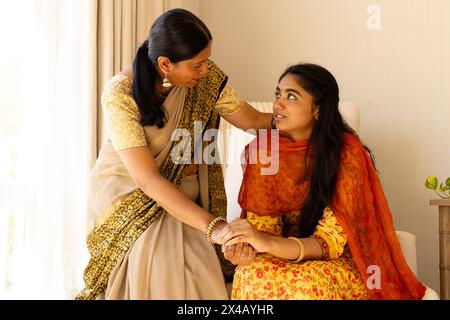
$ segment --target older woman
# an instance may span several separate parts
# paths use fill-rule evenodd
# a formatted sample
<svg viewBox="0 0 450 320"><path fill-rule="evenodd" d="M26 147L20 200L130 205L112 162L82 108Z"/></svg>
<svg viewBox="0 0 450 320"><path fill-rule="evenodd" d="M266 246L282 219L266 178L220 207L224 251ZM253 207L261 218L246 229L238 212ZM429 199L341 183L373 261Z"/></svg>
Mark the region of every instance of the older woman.
<svg viewBox="0 0 450 320"><path fill-rule="evenodd" d="M257 112L239 96L227 82L227 75L211 61L212 36L204 23L190 12L182 9L173 9L161 15L152 26L149 37L137 51L132 72L124 72L111 79L103 92L102 105L107 119L109 139L104 144L91 175L91 189L89 203L89 214L92 224L87 240L91 257L85 272L85 287L76 299L227 299L224 277L232 277L234 267L218 257L212 243L217 242L217 235L226 223L226 201L220 164L194 158L197 153L204 154L202 140L177 142L178 133L185 133L192 138L196 136L196 124L200 124L200 132L218 127L220 116L241 129L270 128L273 116Z"/></svg>

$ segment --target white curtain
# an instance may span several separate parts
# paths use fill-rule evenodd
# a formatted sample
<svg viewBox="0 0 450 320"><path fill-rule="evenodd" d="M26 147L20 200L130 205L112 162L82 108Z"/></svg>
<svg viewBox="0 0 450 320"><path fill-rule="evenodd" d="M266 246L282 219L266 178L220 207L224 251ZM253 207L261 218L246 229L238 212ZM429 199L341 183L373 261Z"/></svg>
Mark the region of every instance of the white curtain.
<svg viewBox="0 0 450 320"><path fill-rule="evenodd" d="M9 50L0 50L0 66L11 71L0 75L0 115L5 114L4 110L17 109L13 113L18 124L14 136L5 138L4 130L0 130L0 147L6 156L0 153L0 299L72 299L83 286L82 274L89 258L85 243L86 227L87 190L90 169L95 161L103 134L101 110L98 100L105 82L113 75L131 63L136 47L147 35L151 22L164 11L180 5L180 0L20 0L0 3L0 22L2 37ZM14 158L14 165L9 169L9 158ZM0 124L8 121L0 118Z"/></svg>
<svg viewBox="0 0 450 320"><path fill-rule="evenodd" d="M22 0L12 5L0 3L2 14L11 16L12 24L1 31L8 33L13 42L7 42L9 51L14 53L9 56L7 63L17 66L16 80L8 90L13 97L8 104L20 120L14 136L10 138L11 154L17 158L13 167L14 177L1 185L9 187L10 193L0 195L0 220L7 223L0 226L5 237L0 237L1 278L0 297L24 299L71 299L82 286L82 273L88 257L85 244L86 191L90 166L96 153L96 129L92 122L93 115L96 111L96 96L92 89L95 85L96 75L91 70L96 61L91 49L95 43L92 39L96 29L96 2L89 0Z"/></svg>
<svg viewBox="0 0 450 320"><path fill-rule="evenodd" d="M93 59L90 51L95 10L95 3L90 0L39 0L34 2L35 24L26 40L28 51L27 85L25 121L23 134L18 153L21 157L17 171L25 188L24 192L25 209L23 215L15 219L22 228L16 235L13 272L11 278L11 296L26 299L71 299L82 285L82 272L88 257L84 244L85 228L86 188L93 150L91 129L92 108L92 86L93 76L91 72Z"/></svg>

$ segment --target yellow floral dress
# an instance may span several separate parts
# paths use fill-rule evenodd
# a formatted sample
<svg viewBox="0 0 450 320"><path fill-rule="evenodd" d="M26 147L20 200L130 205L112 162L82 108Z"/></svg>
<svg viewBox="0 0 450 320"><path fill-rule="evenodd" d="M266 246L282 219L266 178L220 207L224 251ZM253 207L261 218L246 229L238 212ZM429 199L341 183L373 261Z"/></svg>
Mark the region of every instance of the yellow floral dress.
<svg viewBox="0 0 450 320"><path fill-rule="evenodd" d="M232 299L239 300L286 300L290 299L299 300L311 300L328 299L332 300L369 299L369 294L353 261L347 243L347 237L342 228L339 224L331 209L327 207L312 236L321 244L323 255L323 260L311 260L294 263L287 260L275 257L267 253L257 255L250 265L241 265L237 267L233 282ZM298 236L298 224L300 216L299 212L294 212L280 216L260 216L251 212L247 212L247 220L259 230L277 236Z"/></svg>

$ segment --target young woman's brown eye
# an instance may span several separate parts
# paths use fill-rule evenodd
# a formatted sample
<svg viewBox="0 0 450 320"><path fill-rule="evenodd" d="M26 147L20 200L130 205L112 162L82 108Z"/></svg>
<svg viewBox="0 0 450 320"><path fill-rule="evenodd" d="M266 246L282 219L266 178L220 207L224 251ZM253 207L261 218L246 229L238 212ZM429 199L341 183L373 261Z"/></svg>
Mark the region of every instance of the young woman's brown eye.
<svg viewBox="0 0 450 320"><path fill-rule="evenodd" d="M296 100L297 98L295 95L290 93L289 95L288 93L288 100Z"/></svg>

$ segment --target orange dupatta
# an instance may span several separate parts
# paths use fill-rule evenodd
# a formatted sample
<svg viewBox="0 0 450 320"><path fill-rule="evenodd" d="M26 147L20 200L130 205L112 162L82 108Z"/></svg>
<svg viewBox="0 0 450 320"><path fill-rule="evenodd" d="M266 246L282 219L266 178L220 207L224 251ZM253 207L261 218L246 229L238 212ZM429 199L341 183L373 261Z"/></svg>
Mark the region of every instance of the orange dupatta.
<svg viewBox="0 0 450 320"><path fill-rule="evenodd" d="M421 299L425 292L426 287L420 283L405 261L393 224L392 216L376 172L366 151L357 137L347 133L343 135L340 162L335 191L330 206L348 237L348 243L352 256L365 284L372 273L368 274L376 266L380 276L380 288L368 289L372 299L395 300ZM247 210L261 215L280 215L300 209L307 195L309 183L306 179L305 157L308 140L296 142L280 135L278 148L273 149L274 153L270 154L272 140L269 132L267 146L259 144L257 139L246 147L246 164L238 201L243 210L240 218L246 218ZM258 160L253 164L249 163L251 152L270 155L272 161L279 161L279 170L273 175L261 175L261 169L269 167ZM311 148L308 157L313 157Z"/></svg>

